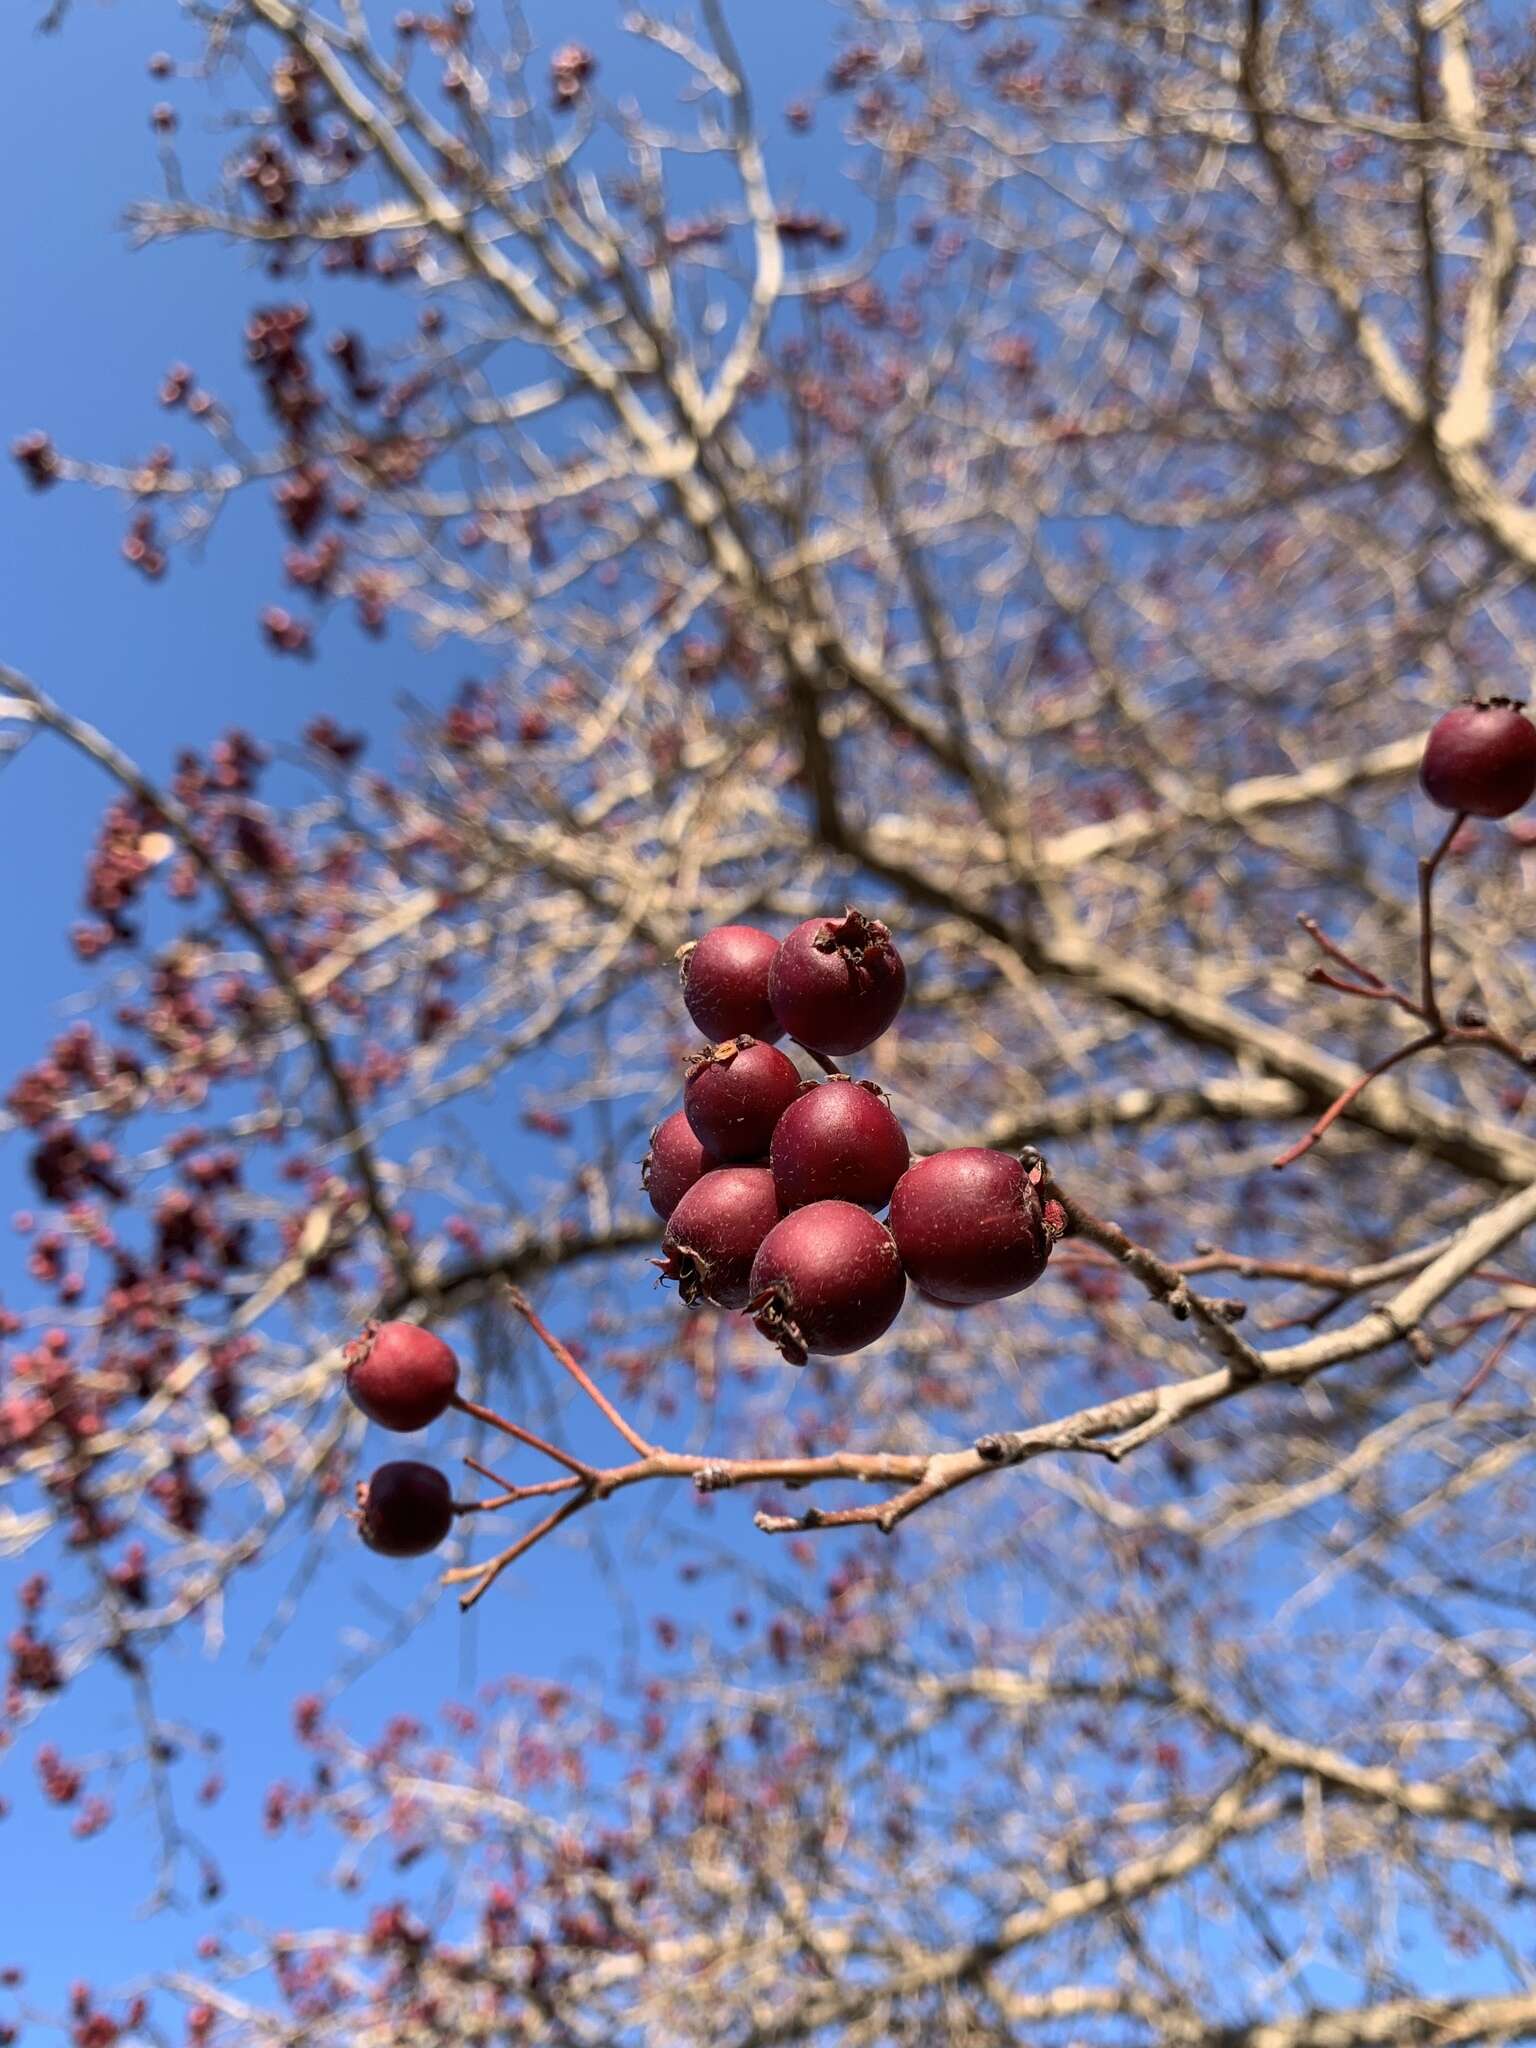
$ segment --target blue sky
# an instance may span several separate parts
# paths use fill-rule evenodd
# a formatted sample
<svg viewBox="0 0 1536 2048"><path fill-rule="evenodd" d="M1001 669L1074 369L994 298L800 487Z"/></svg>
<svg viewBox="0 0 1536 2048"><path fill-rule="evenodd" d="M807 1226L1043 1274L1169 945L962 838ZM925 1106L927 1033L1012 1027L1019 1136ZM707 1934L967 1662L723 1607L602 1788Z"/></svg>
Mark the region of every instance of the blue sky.
<svg viewBox="0 0 1536 2048"><path fill-rule="evenodd" d="M254 413L240 336L248 309L273 293L243 255L205 242L132 251L120 222L128 201L159 186L148 109L164 90L145 74L151 51L191 49L174 5L78 0L62 35L39 38L29 0L0 8L0 178L23 202L8 221L2 440L44 426L67 451L120 461L141 454L165 433L155 390L173 360ZM70 1840L69 1817L38 1799L33 1762L38 1739L73 1757L100 1757L135 1740L126 1689L101 1671L68 1692L0 1764L0 1791L13 1809L0 1826L8 1872L27 1871L27 1883L8 1887L0 1962L24 1965L30 2004L57 2011L77 1976L107 1985L188 1960L198 1934L244 1918L318 1919L337 1908L318 1886L328 1844L266 1838L259 1808L267 1783L300 1763L289 1739L289 1710L382 1615L430 1585L431 1567L393 1568L349 1545L312 1586L295 1623L259 1666L249 1652L299 1557L294 1549L234 1589L220 1658L184 1640L157 1665L162 1710L191 1725L216 1724L228 1739L217 1765L230 1785L207 1830L233 1886L223 1906L142 1918L154 1838L134 1784L125 1787L122 1818L90 1844ZM374 754L387 756L401 692L436 695L478 669L460 650L425 656L396 628L382 644L364 640L344 616L329 622L319 662L281 661L261 645L255 616L278 592L279 541L269 507L256 496L228 508L201 560L177 556L165 581L149 585L121 560L122 506L78 488L31 494L10 462L0 466L5 588L3 657L129 747L154 774L236 721L266 739L291 735L319 708L374 735ZM65 937L78 912L83 860L108 790L100 777L60 746L35 742L0 777L0 874L5 875L6 1000L0 1007L0 1070L9 1078L61 1027L64 1002L83 979ZM584 1554L547 1553L467 1629L449 1602L348 1698L347 1718L365 1728L393 1710L429 1713L472 1681L510 1667L551 1674L618 1643L621 1619ZM835 17L819 0L783 0L770 11L736 8L767 116L823 68L810 54ZM528 8L540 42L583 36L605 57L623 47L613 27L622 9L600 0ZM0 1220L32 1200L19 1146L0 1144ZM0 1225L0 1298L24 1303L28 1291L19 1239ZM793 146L797 163L825 173L838 146L832 128ZM194 132L207 110L194 87L177 93ZM688 1614L709 1623L715 1604L691 1590ZM17 1567L8 1565L2 1604L10 1629ZM203 1774L193 1765L177 1772L184 1796ZM523 1164L509 1141L507 1171Z"/></svg>

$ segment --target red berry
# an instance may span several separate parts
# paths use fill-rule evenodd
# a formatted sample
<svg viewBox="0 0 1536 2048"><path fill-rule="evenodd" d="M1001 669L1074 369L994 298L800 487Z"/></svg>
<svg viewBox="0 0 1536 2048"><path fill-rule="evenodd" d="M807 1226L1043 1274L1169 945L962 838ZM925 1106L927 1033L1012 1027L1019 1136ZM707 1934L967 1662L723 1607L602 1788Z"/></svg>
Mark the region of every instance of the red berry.
<svg viewBox="0 0 1536 2048"><path fill-rule="evenodd" d="M747 1034L763 1042L773 1042L782 1034L768 997L769 973L778 951L778 942L767 933L746 925L724 925L711 931L701 940L683 950L680 956L680 979L689 1016L713 1044Z"/></svg>
<svg viewBox="0 0 1536 2048"><path fill-rule="evenodd" d="M413 1323L390 1322L382 1324L370 1323L345 1352L347 1389L354 1404L370 1419L391 1431L408 1432L426 1428L445 1411L457 1390L458 1364L454 1351L437 1336Z"/></svg>
<svg viewBox="0 0 1536 2048"><path fill-rule="evenodd" d="M1536 791L1536 728L1512 700L1498 699L1461 705L1438 718L1427 738L1419 774L1425 793L1439 808L1486 819L1502 818L1523 807Z"/></svg>
<svg viewBox="0 0 1536 2048"><path fill-rule="evenodd" d="M767 1153L778 1119L800 1091L803 1080L786 1054L747 1035L698 1052L688 1062L684 1090L684 1108L687 1120L701 1144L726 1161L755 1160Z"/></svg>
<svg viewBox="0 0 1536 2048"><path fill-rule="evenodd" d="M725 1163L702 1146L683 1111L676 1111L651 1131L650 1148L642 1164L642 1184L657 1215L666 1222L685 1193L704 1175Z"/></svg>
<svg viewBox="0 0 1536 2048"><path fill-rule="evenodd" d="M379 1554L396 1557L420 1556L437 1548L449 1533L453 1520L453 1502L447 1477L435 1467L419 1461L406 1460L384 1463L358 1491L358 1504L361 1511L360 1532L365 1543Z"/></svg>
<svg viewBox="0 0 1536 2048"><path fill-rule="evenodd" d="M895 1319L904 1301L906 1281L892 1235L864 1209L851 1203L828 1200L795 1211L769 1231L752 1265L749 1302L757 1327L792 1364L804 1365L809 1354L842 1355L860 1350L880 1337Z"/></svg>
<svg viewBox="0 0 1536 2048"><path fill-rule="evenodd" d="M787 1211L830 1198L876 1210L884 1209L896 1183L911 1162L908 1141L883 1092L872 1082L836 1077L807 1088L783 1114L773 1134L770 1161L781 1207Z"/></svg>
<svg viewBox="0 0 1536 2048"><path fill-rule="evenodd" d="M910 1168L896 1184L891 1203L889 1225L907 1274L925 1297L941 1306L962 1307L1005 1297L1031 1286L1044 1271L1059 1227L1055 1204L1047 1213L1030 1172L1010 1154L979 1148L963 1148L933 1155Z"/></svg>
<svg viewBox="0 0 1536 2048"><path fill-rule="evenodd" d="M754 1256L780 1216L771 1172L764 1167L727 1167L705 1174L679 1201L670 1218L663 1242L664 1259L658 1262L664 1279L675 1281L683 1300L690 1305L702 1299L722 1308L739 1309L746 1304Z"/></svg>
<svg viewBox="0 0 1536 2048"><path fill-rule="evenodd" d="M806 1047L830 1055L852 1054L868 1046L888 1029L904 1001L906 974L887 927L850 908L842 918L814 918L801 924L781 943L768 984L774 1012L783 1030Z"/></svg>

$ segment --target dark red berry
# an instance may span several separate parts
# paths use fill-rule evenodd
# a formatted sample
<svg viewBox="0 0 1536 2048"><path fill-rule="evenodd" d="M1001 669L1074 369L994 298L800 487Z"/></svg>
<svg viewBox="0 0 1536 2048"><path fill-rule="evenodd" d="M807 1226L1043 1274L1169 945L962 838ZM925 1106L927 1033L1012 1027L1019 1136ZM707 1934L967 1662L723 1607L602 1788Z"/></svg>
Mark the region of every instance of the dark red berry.
<svg viewBox="0 0 1536 2048"><path fill-rule="evenodd" d="M457 1390L458 1364L454 1351L436 1335L410 1322L370 1323L345 1352L347 1391L354 1404L373 1421L391 1431L408 1432L426 1428L445 1411Z"/></svg>
<svg viewBox="0 0 1536 2048"><path fill-rule="evenodd" d="M770 1161L781 1207L787 1212L826 1199L855 1203L872 1210L884 1209L896 1183L911 1162L907 1139L883 1092L871 1082L835 1077L807 1088L782 1116L773 1134Z"/></svg>
<svg viewBox="0 0 1536 2048"><path fill-rule="evenodd" d="M1043 1205L1032 1173L1010 1154L979 1148L963 1148L933 1155L910 1168L897 1183L891 1202L889 1225L907 1274L925 1297L941 1306L962 1307L1005 1297L1031 1286L1044 1271L1062 1220L1055 1204Z"/></svg>
<svg viewBox="0 0 1536 2048"><path fill-rule="evenodd" d="M781 1028L802 1045L828 1055L859 1052L887 1031L899 1010L906 990L905 970L887 927L850 908L842 918L815 918L802 923L780 945L769 979L770 1000Z"/></svg>
<svg viewBox="0 0 1536 2048"><path fill-rule="evenodd" d="M642 1164L642 1184L657 1215L666 1222L685 1193L704 1175L725 1163L702 1146L683 1111L676 1111L651 1131L650 1148Z"/></svg>
<svg viewBox="0 0 1536 2048"><path fill-rule="evenodd" d="M758 1252L751 1271L749 1304L757 1327L792 1364L803 1365L810 1354L841 1355L860 1350L880 1337L896 1318L904 1301L906 1281L891 1234L862 1207L829 1199L795 1211L771 1230Z"/></svg>
<svg viewBox="0 0 1536 2048"><path fill-rule="evenodd" d="M658 1262L664 1279L675 1281L683 1300L690 1305L702 1299L722 1308L739 1309L746 1305L753 1261L761 1245L780 1217L771 1171L763 1167L726 1167L706 1174L684 1194L671 1215L663 1241L664 1260Z"/></svg>
<svg viewBox="0 0 1536 2048"><path fill-rule="evenodd" d="M683 1093L686 1118L701 1144L722 1159L732 1161L756 1160L767 1153L778 1119L798 1094L803 1080L786 1054L747 1035L698 1052L688 1062Z"/></svg>
<svg viewBox="0 0 1536 2048"><path fill-rule="evenodd" d="M452 1528L453 1504L448 1480L440 1470L421 1461L402 1460L382 1464L367 1482L359 1485L360 1532L365 1543L373 1550L391 1557L412 1557L426 1554L439 1546Z"/></svg>
<svg viewBox="0 0 1536 2048"><path fill-rule="evenodd" d="M713 1044L746 1035L771 1044L782 1034L768 995L769 974L779 945L768 933L746 925L727 925L716 928L680 953L680 979L689 1016Z"/></svg>
<svg viewBox="0 0 1536 2048"><path fill-rule="evenodd" d="M1486 819L1502 818L1523 807L1536 791L1536 728L1512 700L1496 699L1459 706L1438 719L1428 735L1421 764L1421 783L1430 800L1440 808Z"/></svg>

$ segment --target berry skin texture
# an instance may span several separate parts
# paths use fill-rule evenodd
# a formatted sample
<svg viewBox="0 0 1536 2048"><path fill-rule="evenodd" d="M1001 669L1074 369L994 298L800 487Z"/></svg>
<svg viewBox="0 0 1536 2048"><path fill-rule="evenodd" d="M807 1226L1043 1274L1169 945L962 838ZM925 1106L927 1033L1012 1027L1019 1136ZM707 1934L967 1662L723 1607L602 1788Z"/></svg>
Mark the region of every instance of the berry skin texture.
<svg viewBox="0 0 1536 2048"><path fill-rule="evenodd" d="M908 1276L926 1299L940 1306L959 1308L1003 1298L1029 1288L1042 1274L1063 1221L1056 1204L1043 1205L1030 1172L1010 1154L981 1148L962 1148L933 1155L910 1168L898 1182L891 1200L889 1227Z"/></svg>
<svg viewBox="0 0 1536 2048"><path fill-rule="evenodd" d="M681 950L679 974L688 1014L712 1044L747 1035L769 1044L782 1036L768 994L769 973L778 952L778 942L768 933L746 925L724 925L711 930L702 940Z"/></svg>
<svg viewBox="0 0 1536 2048"><path fill-rule="evenodd" d="M780 1217L772 1174L766 1167L727 1167L706 1174L682 1197L672 1214L663 1240L663 1259L658 1262L663 1279L675 1281L684 1302L691 1306L702 1300L722 1309L740 1309L746 1305L755 1255Z"/></svg>
<svg viewBox="0 0 1536 2048"><path fill-rule="evenodd" d="M702 1146L683 1111L676 1111L653 1129L648 1153L642 1165L641 1182L655 1212L664 1222L669 1219L682 1197L704 1175L725 1163Z"/></svg>
<svg viewBox="0 0 1536 2048"><path fill-rule="evenodd" d="M828 1056L860 1052L887 1031L901 1007L906 987L905 970L887 927L850 908L842 918L815 918L802 923L781 944L769 978L770 997L781 1028L800 1044Z"/></svg>
<svg viewBox="0 0 1536 2048"><path fill-rule="evenodd" d="M454 1513L449 1481L438 1468L413 1459L384 1463L358 1491L361 1537L368 1547L385 1556L404 1558L422 1556L438 1548L452 1528Z"/></svg>
<svg viewBox="0 0 1536 2048"><path fill-rule="evenodd" d="M701 1144L724 1161L749 1161L766 1155L779 1118L798 1094L802 1084L798 1070L784 1053L747 1035L700 1051L688 1061L684 1089L684 1111L689 1124Z"/></svg>
<svg viewBox="0 0 1536 2048"><path fill-rule="evenodd" d="M1420 782L1428 798L1441 809L1484 819L1502 818L1523 807L1536 791L1536 728L1512 700L1496 699L1459 706L1440 717L1429 732L1421 763Z"/></svg>
<svg viewBox="0 0 1536 2048"><path fill-rule="evenodd" d="M781 1117L773 1135L769 1159L781 1207L787 1212L824 1200L846 1201L876 1212L885 1208L898 1180L911 1163L907 1139L883 1092L870 1082L833 1077L806 1089Z"/></svg>
<svg viewBox="0 0 1536 2048"><path fill-rule="evenodd" d="M861 1206L828 1199L794 1211L767 1234L752 1266L748 1304L758 1328L792 1365L804 1365L810 1355L847 1355L874 1343L893 1323L905 1299L906 1280L891 1234Z"/></svg>
<svg viewBox="0 0 1536 2048"><path fill-rule="evenodd" d="M410 1432L426 1428L448 1408L457 1390L458 1362L453 1349L432 1333L410 1322L370 1323L345 1352L347 1391L353 1402L370 1420L391 1431Z"/></svg>

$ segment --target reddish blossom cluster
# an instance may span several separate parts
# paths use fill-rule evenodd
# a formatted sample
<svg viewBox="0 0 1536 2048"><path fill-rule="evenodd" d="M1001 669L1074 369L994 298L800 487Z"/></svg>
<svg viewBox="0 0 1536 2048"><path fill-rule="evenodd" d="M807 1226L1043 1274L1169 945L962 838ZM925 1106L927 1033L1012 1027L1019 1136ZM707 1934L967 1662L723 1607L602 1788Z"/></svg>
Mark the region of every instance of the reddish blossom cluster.
<svg viewBox="0 0 1536 2048"><path fill-rule="evenodd" d="M557 111L569 108L579 102L596 68L596 60L590 48L576 43L568 43L554 50L550 62L552 104Z"/></svg>
<svg viewBox="0 0 1536 2048"><path fill-rule="evenodd" d="M12 453L30 486L35 489L43 489L57 480L58 472L57 453L49 436L41 431L33 431L17 438L12 445Z"/></svg>

